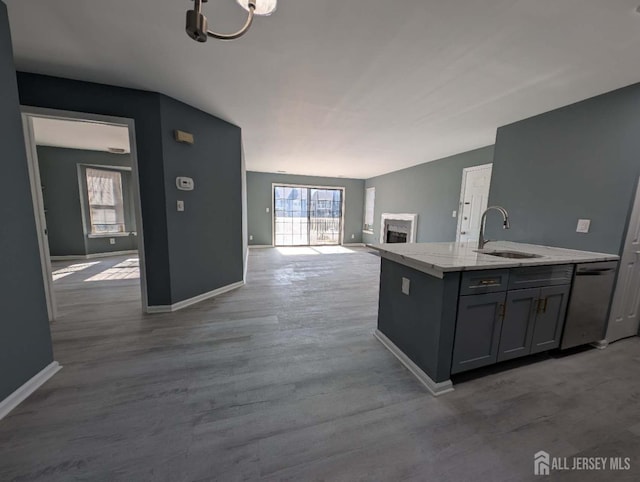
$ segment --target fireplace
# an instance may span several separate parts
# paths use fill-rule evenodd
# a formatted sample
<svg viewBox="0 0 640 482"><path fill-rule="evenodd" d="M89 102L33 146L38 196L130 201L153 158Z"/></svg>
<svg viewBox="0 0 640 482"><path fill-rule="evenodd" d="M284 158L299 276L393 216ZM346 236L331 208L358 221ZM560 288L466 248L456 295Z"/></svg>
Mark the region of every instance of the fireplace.
<svg viewBox="0 0 640 482"><path fill-rule="evenodd" d="M407 243L407 233L404 233L391 230L387 232L387 237L386 242L389 243Z"/></svg>
<svg viewBox="0 0 640 482"><path fill-rule="evenodd" d="M389 220L386 227L386 232L385 243L407 243L411 228L411 221L395 220Z"/></svg>
<svg viewBox="0 0 640 482"><path fill-rule="evenodd" d="M416 236L417 214L400 214L384 213L382 216L380 239L380 243L416 243Z"/></svg>

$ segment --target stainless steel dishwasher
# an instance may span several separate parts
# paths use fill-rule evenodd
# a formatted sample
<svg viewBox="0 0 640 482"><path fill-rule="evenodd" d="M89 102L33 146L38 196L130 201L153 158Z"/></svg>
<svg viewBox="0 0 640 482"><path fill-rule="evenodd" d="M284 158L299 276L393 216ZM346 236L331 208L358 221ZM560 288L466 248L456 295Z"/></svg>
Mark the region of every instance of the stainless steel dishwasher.
<svg viewBox="0 0 640 482"><path fill-rule="evenodd" d="M604 338L617 267L618 263L614 262L601 262L577 264L561 345L560 349L566 349L598 341Z"/></svg>

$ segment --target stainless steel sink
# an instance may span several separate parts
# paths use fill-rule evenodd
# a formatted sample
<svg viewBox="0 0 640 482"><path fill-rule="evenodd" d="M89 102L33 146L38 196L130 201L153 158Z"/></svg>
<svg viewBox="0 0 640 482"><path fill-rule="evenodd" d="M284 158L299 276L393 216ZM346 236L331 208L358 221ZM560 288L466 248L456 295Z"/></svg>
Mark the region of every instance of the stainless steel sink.
<svg viewBox="0 0 640 482"><path fill-rule="evenodd" d="M503 250L504 251L490 250L477 250L476 252L487 255L505 258L514 259L524 259L539 258L543 256L534 254L522 252Z"/></svg>

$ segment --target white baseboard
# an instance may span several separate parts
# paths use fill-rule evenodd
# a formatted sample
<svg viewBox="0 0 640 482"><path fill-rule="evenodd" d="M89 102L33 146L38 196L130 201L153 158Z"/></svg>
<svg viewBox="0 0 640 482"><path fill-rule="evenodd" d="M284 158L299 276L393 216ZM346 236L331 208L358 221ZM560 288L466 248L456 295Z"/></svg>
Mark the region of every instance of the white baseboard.
<svg viewBox="0 0 640 482"><path fill-rule="evenodd" d="M364 243L343 243L342 246L345 247L366 247L368 246ZM249 245L250 250L251 249L259 249L272 248L275 246L271 245ZM304 247L306 246L301 246ZM314 246L309 246L312 247Z"/></svg>
<svg viewBox="0 0 640 482"><path fill-rule="evenodd" d="M244 263L243 278L243 282L246 284L248 268L249 256L249 249L246 250L246 251Z"/></svg>
<svg viewBox="0 0 640 482"><path fill-rule="evenodd" d="M83 260L108 257L117 256L130 255L134 255L138 254L138 250L129 250L125 251L119 251L100 253L96 253L84 255L78 255L56 256L50 256L51 261L56 261L79 260Z"/></svg>
<svg viewBox="0 0 640 482"><path fill-rule="evenodd" d="M448 380L444 382L435 382L420 368L412 361L388 338L381 332L376 329L373 334L417 379L435 396L438 396L450 392L454 390L451 380Z"/></svg>
<svg viewBox="0 0 640 482"><path fill-rule="evenodd" d="M87 260L86 255L66 255L64 256L50 256L51 261L57 261L76 260Z"/></svg>
<svg viewBox="0 0 640 482"><path fill-rule="evenodd" d="M58 364L60 363L54 361L20 387L0 403L0 421L14 409L54 375L63 367Z"/></svg>
<svg viewBox="0 0 640 482"><path fill-rule="evenodd" d="M169 313L177 311L217 296L239 288L245 285L245 281L241 281L197 296L186 300L181 301L171 305L147 306L146 313L150 314Z"/></svg>
<svg viewBox="0 0 640 482"><path fill-rule="evenodd" d="M115 256L132 255L136 255L138 254L138 250L128 250L124 251L119 251L100 253L89 254L85 257L88 259L101 258Z"/></svg>
<svg viewBox="0 0 640 482"><path fill-rule="evenodd" d="M600 350L604 350L605 349L609 346L609 342L605 339L595 342L590 344L591 346Z"/></svg>

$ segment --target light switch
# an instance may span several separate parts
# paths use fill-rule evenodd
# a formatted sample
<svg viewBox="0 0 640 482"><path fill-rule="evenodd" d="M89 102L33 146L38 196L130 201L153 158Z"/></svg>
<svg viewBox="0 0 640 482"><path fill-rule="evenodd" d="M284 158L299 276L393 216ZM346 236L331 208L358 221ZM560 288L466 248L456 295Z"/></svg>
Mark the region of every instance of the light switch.
<svg viewBox="0 0 640 482"><path fill-rule="evenodd" d="M266 209L266 213L269 213L270 212L270 208L267 207Z"/></svg>
<svg viewBox="0 0 640 482"><path fill-rule="evenodd" d="M589 219L579 219L578 222L576 232L581 233L588 233L590 229L590 224L591 220Z"/></svg>
<svg viewBox="0 0 640 482"><path fill-rule="evenodd" d="M250 235L249 238L250 241L254 240L253 239L253 235Z"/></svg>
<svg viewBox="0 0 640 482"><path fill-rule="evenodd" d="M406 295L409 295L410 293L410 280L407 278L402 277L402 293Z"/></svg>
<svg viewBox="0 0 640 482"><path fill-rule="evenodd" d="M352 240L355 239L355 234L352 234L351 237Z"/></svg>
<svg viewBox="0 0 640 482"><path fill-rule="evenodd" d="M178 200L177 203L177 210L178 212L182 212L185 211L185 207L184 202L183 200Z"/></svg>
<svg viewBox="0 0 640 482"><path fill-rule="evenodd" d="M457 217L457 212L455 209L452 213L452 217L455 218Z"/></svg>

